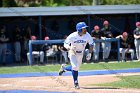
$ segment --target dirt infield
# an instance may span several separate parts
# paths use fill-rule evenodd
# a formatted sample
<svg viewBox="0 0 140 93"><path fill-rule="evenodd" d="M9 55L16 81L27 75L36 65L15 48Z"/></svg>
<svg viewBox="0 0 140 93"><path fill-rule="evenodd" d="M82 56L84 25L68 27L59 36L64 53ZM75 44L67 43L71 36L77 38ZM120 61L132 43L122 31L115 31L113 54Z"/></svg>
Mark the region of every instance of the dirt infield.
<svg viewBox="0 0 140 93"><path fill-rule="evenodd" d="M140 89L132 89L118 88L106 87L92 86L92 84L107 83L120 80L116 75L96 75L92 76L81 76L79 77L79 81L81 88L82 89L77 90L73 88L73 81L71 76L53 76L37 77L33 77L15 78L0 78L0 90L34 90L51 91L62 92L67 93L65 92L80 93L140 93ZM140 75L140 73L129 73L125 74L121 74L122 76L129 75Z"/></svg>

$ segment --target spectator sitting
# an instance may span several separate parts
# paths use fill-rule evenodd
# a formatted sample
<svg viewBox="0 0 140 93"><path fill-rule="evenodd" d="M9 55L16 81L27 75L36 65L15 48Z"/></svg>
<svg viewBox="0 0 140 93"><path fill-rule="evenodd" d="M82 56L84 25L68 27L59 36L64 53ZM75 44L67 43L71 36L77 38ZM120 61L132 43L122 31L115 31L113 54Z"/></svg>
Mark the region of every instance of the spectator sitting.
<svg viewBox="0 0 140 93"><path fill-rule="evenodd" d="M38 45L33 44L33 51L32 52L33 58L36 56L38 56L40 59L39 63L42 64L43 64L44 58L44 54L43 49L40 49L40 47L42 46ZM27 56L29 63L29 65L33 65L32 64L30 57L30 53L28 51ZM36 36L31 36L31 40L36 40Z"/></svg>
<svg viewBox="0 0 140 93"><path fill-rule="evenodd" d="M122 52L122 62L126 61L125 54L127 53L131 53L131 60L133 60L134 56L134 51L135 50L131 49L131 43L128 37L128 33L127 32L123 32L123 34L116 37L116 38L120 38L120 49L119 50L121 54Z"/></svg>
<svg viewBox="0 0 140 93"><path fill-rule="evenodd" d="M54 46L53 44L53 46L49 46L49 49L45 52L47 52L47 56L51 56L55 54L56 52Z"/></svg>

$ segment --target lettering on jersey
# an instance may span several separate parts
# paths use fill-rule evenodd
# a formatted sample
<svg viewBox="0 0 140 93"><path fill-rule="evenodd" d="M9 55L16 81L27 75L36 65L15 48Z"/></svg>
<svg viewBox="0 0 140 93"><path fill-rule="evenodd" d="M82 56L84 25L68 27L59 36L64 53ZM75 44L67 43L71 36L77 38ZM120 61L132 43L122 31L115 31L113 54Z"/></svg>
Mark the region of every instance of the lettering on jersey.
<svg viewBox="0 0 140 93"><path fill-rule="evenodd" d="M74 43L86 43L86 41L82 40L78 40L74 41Z"/></svg>

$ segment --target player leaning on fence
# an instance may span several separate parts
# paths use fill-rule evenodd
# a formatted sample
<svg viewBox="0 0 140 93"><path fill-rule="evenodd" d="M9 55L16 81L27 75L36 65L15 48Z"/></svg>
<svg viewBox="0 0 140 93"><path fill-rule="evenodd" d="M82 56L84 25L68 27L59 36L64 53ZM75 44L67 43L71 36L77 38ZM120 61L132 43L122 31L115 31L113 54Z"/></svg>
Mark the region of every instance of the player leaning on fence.
<svg viewBox="0 0 140 93"><path fill-rule="evenodd" d="M90 47L89 51L90 51L88 55L86 57L87 60L90 60L91 58L91 54L93 50L93 43L94 43L92 38L89 33L88 33L86 28L88 27L85 22L79 22L78 24L77 22L76 29L77 31L70 34L66 39L64 43L64 47L68 50L69 50L69 57L71 65L72 66L65 66L63 63L62 65L59 72L59 76L60 75L64 74L62 73L66 71L71 71L72 73L73 78L75 87L77 89L79 89L78 78L78 71L82 62L83 54L83 53L85 49L86 44L89 43Z"/></svg>
<svg viewBox="0 0 140 93"><path fill-rule="evenodd" d="M105 40L110 39L113 37L111 30L111 28L108 21L104 21L103 24L104 27L101 29L102 34L101 39ZM110 54L111 46L111 42L109 42L105 41L107 42L102 42L103 54L103 60L106 62L108 62L108 58Z"/></svg>
<svg viewBox="0 0 140 93"><path fill-rule="evenodd" d="M94 25L94 30L92 30L91 35L93 39L93 40L97 40L101 39L101 34L102 36L100 29L98 25L96 25L95 27ZM95 63L98 62L99 58L100 46L100 42L95 42L94 45L94 50L92 51L94 51L93 55Z"/></svg>

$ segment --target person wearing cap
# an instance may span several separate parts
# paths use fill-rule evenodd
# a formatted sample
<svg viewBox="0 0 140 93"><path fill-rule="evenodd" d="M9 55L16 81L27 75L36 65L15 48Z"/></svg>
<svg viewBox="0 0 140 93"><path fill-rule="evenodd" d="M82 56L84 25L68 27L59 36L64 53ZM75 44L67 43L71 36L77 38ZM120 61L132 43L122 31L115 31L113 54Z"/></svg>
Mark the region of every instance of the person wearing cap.
<svg viewBox="0 0 140 93"><path fill-rule="evenodd" d="M32 55L33 59L37 56L37 58L38 56L40 60L39 63L40 64L42 65L44 61L44 53L42 48L41 50L41 45L32 44L34 45L32 45L33 49L32 53L33 57ZM30 57L30 53L28 51L27 56L27 58L29 62L29 65L33 65L33 63L31 61ZM36 40L37 39L36 36L31 36L31 40ZM44 39L47 40L47 38Z"/></svg>
<svg viewBox="0 0 140 93"><path fill-rule="evenodd" d="M94 30L92 30L91 35L93 39L93 40L97 40L101 39L101 34L102 36L100 29L100 28L97 24L95 27L94 25ZM100 42L95 42L94 45L94 51L93 49L94 53L93 52L94 56L92 57L94 57L94 61L97 62L98 62L99 58L100 44Z"/></svg>
<svg viewBox="0 0 140 93"><path fill-rule="evenodd" d="M127 32L123 32L123 34L116 37L116 38L120 38L120 49L119 50L121 54L122 52L122 62L126 62L127 59L125 58L126 54L127 53L131 53L131 62L133 60L134 56L134 49L131 49L131 41L128 37L128 33Z"/></svg>
<svg viewBox="0 0 140 93"><path fill-rule="evenodd" d="M135 39L134 42L136 51L136 55L139 62L140 60L140 22L136 22L136 28L133 33Z"/></svg>
<svg viewBox="0 0 140 93"><path fill-rule="evenodd" d="M103 27L104 26L101 30L102 35L101 38L101 39L105 40L113 38L113 35L111 31L111 26L110 28L109 23L106 19L103 23ZM110 54L111 46L111 42L107 42L109 41L105 42L102 42L103 56L103 60L106 62L108 62L108 58Z"/></svg>
<svg viewBox="0 0 140 93"><path fill-rule="evenodd" d="M69 71L72 73L74 83L74 87L77 89L80 89L78 79L78 72L82 63L83 55L85 48L88 42L89 46L89 54L87 54L86 59L86 60L90 60L91 58L91 54L93 51L93 46L94 42L90 34L88 33L86 28L88 27L85 22L78 22L76 25L76 31L72 33L66 38L64 42L64 46L68 51L68 56L70 60L71 65L69 66L64 65L66 64L62 64L60 69L59 72L60 77L64 72Z"/></svg>

